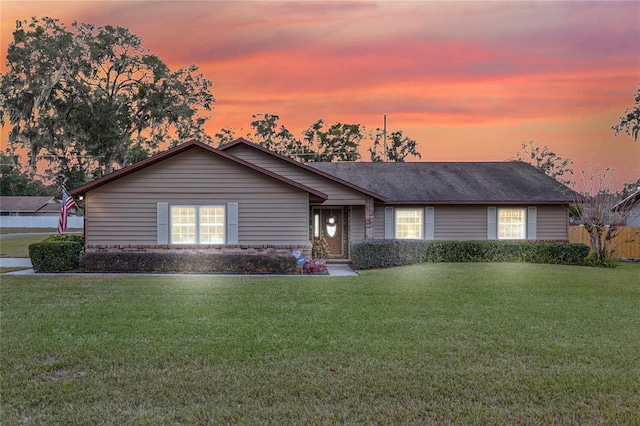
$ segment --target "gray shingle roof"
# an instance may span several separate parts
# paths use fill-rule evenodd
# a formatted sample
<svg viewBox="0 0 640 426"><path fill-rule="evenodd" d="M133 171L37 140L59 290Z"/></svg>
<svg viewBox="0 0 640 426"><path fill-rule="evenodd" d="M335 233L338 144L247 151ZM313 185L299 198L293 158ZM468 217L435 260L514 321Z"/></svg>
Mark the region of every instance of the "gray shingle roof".
<svg viewBox="0 0 640 426"><path fill-rule="evenodd" d="M0 211L5 212L31 213L40 212L59 212L60 208L60 204L55 203L52 196L0 196Z"/></svg>
<svg viewBox="0 0 640 426"><path fill-rule="evenodd" d="M336 163L308 163L308 165L380 195L393 203L487 203L566 203L575 200L575 193L534 167L524 162L417 162L395 163L338 162Z"/></svg>

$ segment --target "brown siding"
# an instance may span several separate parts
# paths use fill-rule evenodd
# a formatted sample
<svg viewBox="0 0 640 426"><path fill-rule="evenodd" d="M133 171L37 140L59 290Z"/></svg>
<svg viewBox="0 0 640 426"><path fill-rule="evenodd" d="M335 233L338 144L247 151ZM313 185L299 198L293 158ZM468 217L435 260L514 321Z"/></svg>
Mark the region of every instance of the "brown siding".
<svg viewBox="0 0 640 426"><path fill-rule="evenodd" d="M374 239L385 239L385 205L381 204L376 204L374 210Z"/></svg>
<svg viewBox="0 0 640 426"><path fill-rule="evenodd" d="M225 205L230 202L239 202L239 244L288 244L308 241L308 193L302 191L200 149L192 149L86 193L86 225L87 245L117 244L156 244L156 211L158 202L166 202L170 205Z"/></svg>
<svg viewBox="0 0 640 426"><path fill-rule="evenodd" d="M434 213L435 217L434 222L435 223L434 236L435 240L487 240L487 206L435 206Z"/></svg>
<svg viewBox="0 0 640 426"><path fill-rule="evenodd" d="M568 229L568 225L569 219L568 214L568 210L566 206L537 206L537 240L569 240Z"/></svg>
<svg viewBox="0 0 640 426"><path fill-rule="evenodd" d="M364 230L365 232L364 207L362 206L353 206L351 209L351 240L359 240L364 239L365 235Z"/></svg>
<svg viewBox="0 0 640 426"><path fill-rule="evenodd" d="M487 240L487 205L435 205L434 210L435 218L434 240ZM537 206L537 240L568 240L568 212L565 206ZM376 205L374 224L375 222L374 238L384 238L384 205Z"/></svg>
<svg viewBox="0 0 640 426"><path fill-rule="evenodd" d="M328 195L328 199L322 204L327 205L364 205L365 195L359 192L309 171L272 156L268 154L246 146L241 145L237 145L227 151L226 152L239 158L271 171L292 180L320 191Z"/></svg>

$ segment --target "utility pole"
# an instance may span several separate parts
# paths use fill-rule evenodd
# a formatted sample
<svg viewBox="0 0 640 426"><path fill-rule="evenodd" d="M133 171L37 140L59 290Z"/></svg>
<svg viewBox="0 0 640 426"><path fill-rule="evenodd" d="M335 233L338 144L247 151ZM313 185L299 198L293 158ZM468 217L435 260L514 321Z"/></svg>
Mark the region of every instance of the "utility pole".
<svg viewBox="0 0 640 426"><path fill-rule="evenodd" d="M383 135L383 155L385 159L386 160L383 161L388 162L387 144L386 145L387 133L387 117L385 113L384 115Z"/></svg>

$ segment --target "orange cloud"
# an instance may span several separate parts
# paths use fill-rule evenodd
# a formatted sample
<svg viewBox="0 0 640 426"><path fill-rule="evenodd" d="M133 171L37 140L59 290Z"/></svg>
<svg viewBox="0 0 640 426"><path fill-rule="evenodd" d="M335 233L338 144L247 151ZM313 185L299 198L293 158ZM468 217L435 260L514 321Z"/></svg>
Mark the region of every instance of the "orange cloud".
<svg viewBox="0 0 640 426"><path fill-rule="evenodd" d="M195 63L212 82L217 103L207 128L212 135L222 127L235 127L237 135L245 135L253 113L273 113L281 115L281 122L296 134L320 118L333 122L358 122L372 129L382 125L382 116L387 113L390 129L401 129L421 143L426 160L501 160L515 156L522 142L532 139L577 162L575 169L587 168L589 162L617 168L620 182L640 177L640 145L624 135L614 137L611 127L631 102L640 79L640 40L638 36L639 2L363 2L205 1L140 2L99 1L51 2L3 0L0 4L2 20L0 46L4 55L16 20L36 15L58 17L69 25L72 20L123 26L142 37L146 46L174 68ZM6 146L6 131L0 134Z"/></svg>

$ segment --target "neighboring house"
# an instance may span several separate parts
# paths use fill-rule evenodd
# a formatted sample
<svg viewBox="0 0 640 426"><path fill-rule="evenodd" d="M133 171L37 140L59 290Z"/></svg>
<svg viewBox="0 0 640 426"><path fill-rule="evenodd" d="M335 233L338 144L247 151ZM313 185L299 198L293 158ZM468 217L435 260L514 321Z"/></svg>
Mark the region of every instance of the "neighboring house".
<svg viewBox="0 0 640 426"><path fill-rule="evenodd" d="M58 215L60 210L60 205L55 203L54 197L49 196L0 196L0 215L5 216L31 216L54 215Z"/></svg>
<svg viewBox="0 0 640 426"><path fill-rule="evenodd" d="M154 251L172 249L225 252L251 252L288 254L299 249L309 257L313 238L326 238L333 258L348 259L350 242L373 238L413 238L431 240L568 240L568 206L576 194L528 164L519 162L467 163L375 163L353 162L331 163L301 163L240 138L217 149L196 141L183 144L70 191L72 195L85 197L85 250L90 251Z"/></svg>
<svg viewBox="0 0 640 426"><path fill-rule="evenodd" d="M640 227L640 189L639 189L627 197L623 200L616 204L613 208L614 211L618 211L623 208L626 212L625 226L635 226Z"/></svg>
<svg viewBox="0 0 640 426"><path fill-rule="evenodd" d="M8 228L32 227L37 228L57 228L61 205L52 196L0 196L0 226ZM69 227L82 227L82 218L69 217Z"/></svg>

